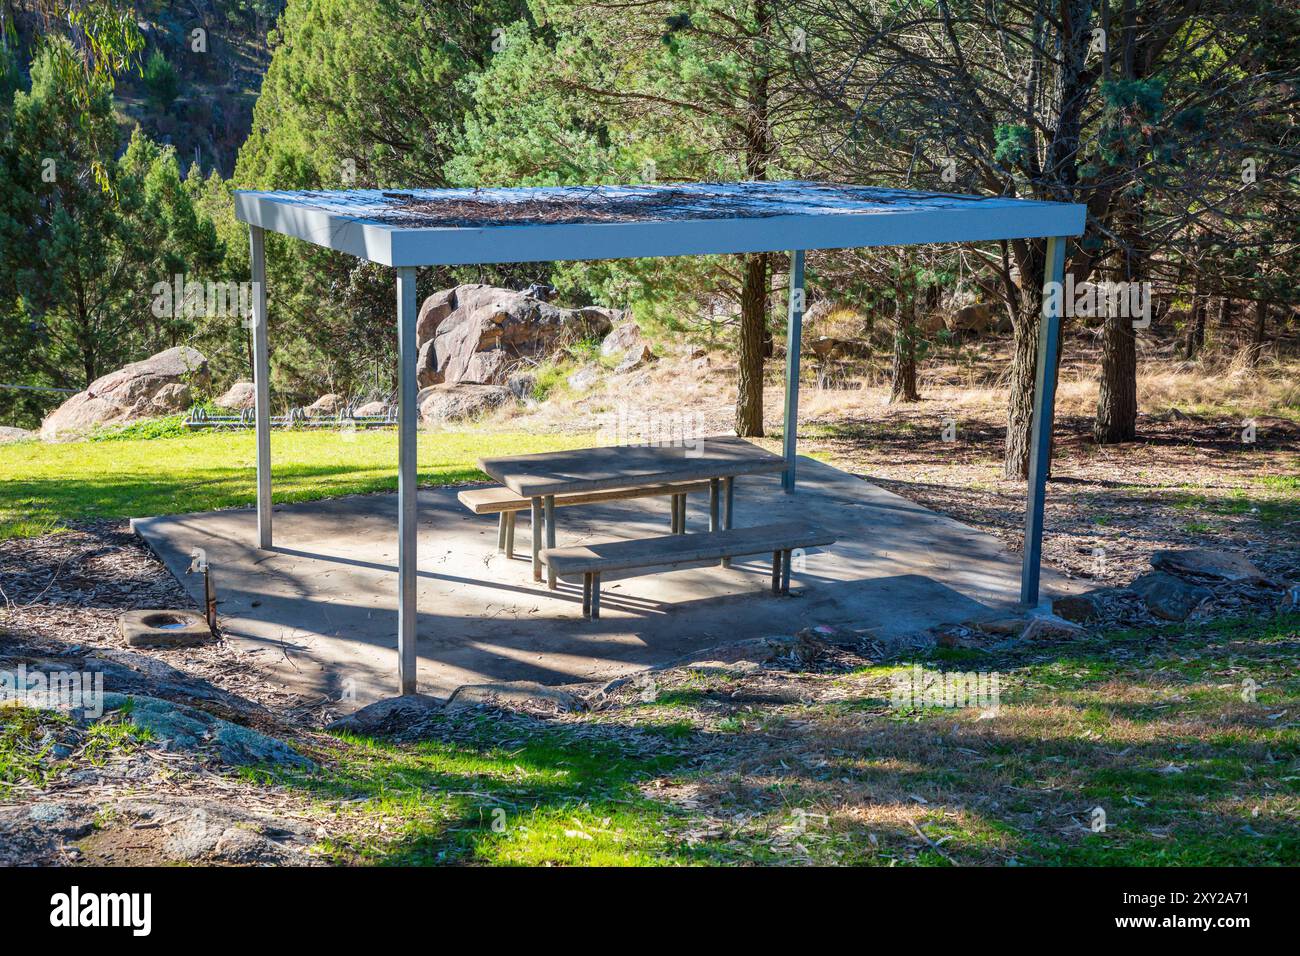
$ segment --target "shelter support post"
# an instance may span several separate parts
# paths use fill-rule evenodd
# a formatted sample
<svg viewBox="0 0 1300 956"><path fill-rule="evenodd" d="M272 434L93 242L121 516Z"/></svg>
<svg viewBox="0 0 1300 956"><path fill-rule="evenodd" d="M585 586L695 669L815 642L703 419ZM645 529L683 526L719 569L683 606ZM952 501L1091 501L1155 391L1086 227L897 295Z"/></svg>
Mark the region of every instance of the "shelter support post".
<svg viewBox="0 0 1300 956"><path fill-rule="evenodd" d="M269 366L266 306L264 232L262 227L250 225L250 256L253 291L252 299L253 367L255 390L256 469L256 490L258 537L258 548L269 549L273 546L272 519L270 433Z"/></svg>
<svg viewBox="0 0 1300 956"><path fill-rule="evenodd" d="M417 543L417 366L416 327L418 315L415 267L398 267L397 272L397 311L399 378L398 572L398 665L399 693L405 695L417 693L416 623Z"/></svg>
<svg viewBox="0 0 1300 956"><path fill-rule="evenodd" d="M786 388L783 427L783 438L785 469L782 475L782 485L785 492L790 493L795 490L800 356L803 314L805 305L804 280L804 250L796 250L791 253L787 339L786 374Z"/></svg>
<svg viewBox="0 0 1300 956"><path fill-rule="evenodd" d="M1037 352L1028 482L1028 493L1021 581L1021 604L1030 608L1036 607L1039 600L1043 524L1046 483L1050 465L1056 382L1056 358L1059 347L1067 237L1053 237L1047 239L1043 305Z"/></svg>

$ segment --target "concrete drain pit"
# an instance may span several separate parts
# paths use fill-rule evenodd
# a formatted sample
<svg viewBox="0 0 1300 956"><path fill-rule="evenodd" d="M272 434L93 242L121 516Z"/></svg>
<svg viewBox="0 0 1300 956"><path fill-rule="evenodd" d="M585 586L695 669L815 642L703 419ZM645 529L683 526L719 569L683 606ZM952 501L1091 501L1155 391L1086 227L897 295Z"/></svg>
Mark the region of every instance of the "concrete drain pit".
<svg viewBox="0 0 1300 956"><path fill-rule="evenodd" d="M178 610L141 610L126 612L119 616L119 627L128 645L140 647L167 647L190 646L206 643L214 639L203 616L193 612Z"/></svg>

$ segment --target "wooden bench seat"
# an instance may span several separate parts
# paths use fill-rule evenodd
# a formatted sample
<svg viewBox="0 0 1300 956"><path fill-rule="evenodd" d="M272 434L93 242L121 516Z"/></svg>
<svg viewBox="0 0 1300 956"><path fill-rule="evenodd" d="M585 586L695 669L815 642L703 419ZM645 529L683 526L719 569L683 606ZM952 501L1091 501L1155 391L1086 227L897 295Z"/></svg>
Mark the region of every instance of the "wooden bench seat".
<svg viewBox="0 0 1300 956"><path fill-rule="evenodd" d="M686 534L686 498L687 494L711 490L709 481L659 483L589 492L572 493L554 496L553 502L555 507L664 496L671 498L670 528L674 534ZM498 486L463 490L458 493L458 500L474 514L496 514L500 516L498 531L498 550L505 552L509 558L514 558L514 537L517 512L530 510L534 504L533 499L517 495L508 488ZM540 551L540 538L534 534L535 545Z"/></svg>
<svg viewBox="0 0 1300 956"><path fill-rule="evenodd" d="M650 569L662 571L688 564L766 553L773 555L772 593L789 593L790 555L793 550L824 546L835 543L835 534L815 525L797 521L745 528L716 531L685 536L675 535L541 550L541 559L550 571L561 577L583 576L584 597L582 614L589 619L599 618L600 578L603 572Z"/></svg>

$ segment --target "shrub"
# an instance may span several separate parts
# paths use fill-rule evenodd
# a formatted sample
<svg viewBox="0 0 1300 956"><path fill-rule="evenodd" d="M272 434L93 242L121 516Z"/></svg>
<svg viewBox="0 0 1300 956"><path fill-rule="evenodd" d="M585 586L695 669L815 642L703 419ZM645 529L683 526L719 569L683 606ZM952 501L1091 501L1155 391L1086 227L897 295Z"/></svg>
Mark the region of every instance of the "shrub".
<svg viewBox="0 0 1300 956"><path fill-rule="evenodd" d="M150 101L157 107L164 109L170 107L177 97L179 90L179 77L175 68L160 50L155 49L148 58L143 70L143 79Z"/></svg>

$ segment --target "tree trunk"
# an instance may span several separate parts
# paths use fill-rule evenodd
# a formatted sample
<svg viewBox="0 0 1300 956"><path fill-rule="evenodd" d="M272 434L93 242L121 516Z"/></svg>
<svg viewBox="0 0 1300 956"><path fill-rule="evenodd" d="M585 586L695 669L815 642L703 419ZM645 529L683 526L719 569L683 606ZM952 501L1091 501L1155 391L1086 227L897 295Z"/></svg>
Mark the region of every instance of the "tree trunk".
<svg viewBox="0 0 1300 956"><path fill-rule="evenodd" d="M736 434L741 437L760 437L764 435L763 414L763 374L765 357L771 354L772 345L767 326L767 303L769 292L769 254L754 254L745 257L738 353L738 389L736 409ZM748 179L758 181L766 180L773 149L769 112L770 67L765 57L766 43L758 47L760 55L752 61L747 90L747 106L744 131L745 145L745 171ZM754 14L758 35L766 41L773 34L774 10L763 0L756 0Z"/></svg>
<svg viewBox="0 0 1300 956"><path fill-rule="evenodd" d="M1218 300L1217 312L1215 318L1215 328L1221 348L1223 343L1227 336L1231 323L1234 310L1233 301L1225 295Z"/></svg>
<svg viewBox="0 0 1300 956"><path fill-rule="evenodd" d="M1029 242L1019 264L1021 281L1016 300L1012 365L1009 383L1007 422L1003 476L1010 480L1024 480L1028 477L1038 345L1043 305L1043 272L1046 260L1046 244L1042 241Z"/></svg>
<svg viewBox="0 0 1300 956"><path fill-rule="evenodd" d="M1112 444L1133 441L1136 436L1137 402L1136 395L1136 336L1132 318L1112 315L1106 318L1103 329L1103 348L1099 397L1093 432L1094 440L1099 444Z"/></svg>
<svg viewBox="0 0 1300 956"><path fill-rule="evenodd" d="M764 436L763 419L763 403L764 337L766 330L766 307L768 276L768 254L758 254L745 257L745 276L742 291L738 351L738 389L736 409L736 434L741 437L760 437Z"/></svg>
<svg viewBox="0 0 1300 956"><path fill-rule="evenodd" d="M1133 315L1123 315L1131 310L1120 307L1117 315L1107 315L1103 325L1101 373L1097 410L1093 430L1094 442L1103 445L1133 441L1136 437L1137 408L1136 389L1136 332ZM1144 246L1144 207L1137 197L1127 197L1117 217L1123 239L1120 278L1130 287L1141 280L1146 265L1146 250ZM1126 2L1125 13L1127 24L1132 11ZM1126 28L1126 37L1131 36L1131 30Z"/></svg>
<svg viewBox="0 0 1300 956"><path fill-rule="evenodd" d="M1261 298L1255 302L1255 321L1252 340L1247 352L1248 365L1257 366L1260 360L1265 340L1266 327L1269 310L1269 303Z"/></svg>
<svg viewBox="0 0 1300 956"><path fill-rule="evenodd" d="M889 399L890 404L919 401L916 371L916 343L915 339L916 325L913 314L915 303L909 308L905 308L897 297L895 303L891 392Z"/></svg>
<svg viewBox="0 0 1300 956"><path fill-rule="evenodd" d="M1028 476L1038 342L1041 324L1036 313L1034 321L1027 321L1025 314L1026 308L1022 306L1014 331L1013 356L1009 385L1007 430L1004 457L1004 478L1026 480ZM1031 297L1041 302L1041 294Z"/></svg>
<svg viewBox="0 0 1300 956"><path fill-rule="evenodd" d="M1191 313L1185 338L1184 359L1189 361L1195 358L1204 344L1206 313L1208 302L1197 287L1193 292Z"/></svg>

